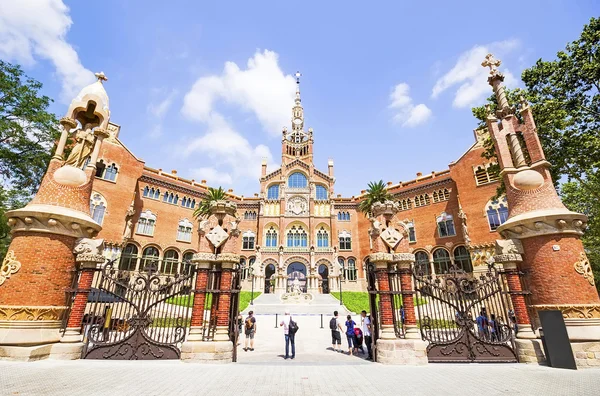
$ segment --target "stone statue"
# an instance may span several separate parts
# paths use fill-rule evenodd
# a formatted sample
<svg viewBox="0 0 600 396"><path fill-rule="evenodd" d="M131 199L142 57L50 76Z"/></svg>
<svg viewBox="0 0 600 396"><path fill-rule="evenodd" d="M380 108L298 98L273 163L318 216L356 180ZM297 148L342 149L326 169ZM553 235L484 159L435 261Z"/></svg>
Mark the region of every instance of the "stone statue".
<svg viewBox="0 0 600 396"><path fill-rule="evenodd" d="M381 234L381 223L374 217L370 217L369 220L371 223L371 227L369 230L369 235L373 236L377 236Z"/></svg>
<svg viewBox="0 0 600 396"><path fill-rule="evenodd" d="M74 136L76 143L64 164L65 165L70 165L79 168L83 166L85 162L90 156L92 152L95 140L95 137L92 131L92 124L86 124L83 129L79 129L74 132Z"/></svg>
<svg viewBox="0 0 600 396"><path fill-rule="evenodd" d="M470 246L471 242L468 229L467 222L467 217L466 213L462 210L462 207L459 207L459 211L458 216L462 221L462 231L464 240L466 245Z"/></svg>
<svg viewBox="0 0 600 396"><path fill-rule="evenodd" d="M76 242L73 253L78 254L93 254L102 255L104 248L104 239L78 238Z"/></svg>
<svg viewBox="0 0 600 396"><path fill-rule="evenodd" d="M133 217L135 213L134 204L133 200L126 214L126 224L124 234L122 239L127 240L132 238L133 228Z"/></svg>
<svg viewBox="0 0 600 396"><path fill-rule="evenodd" d="M507 239L505 240L496 240L495 251L496 255L517 254L523 254L524 252L521 241L516 239Z"/></svg>
<svg viewBox="0 0 600 396"><path fill-rule="evenodd" d="M301 294L300 285L298 278L296 276L292 282L292 293L297 294Z"/></svg>
<svg viewBox="0 0 600 396"><path fill-rule="evenodd" d="M240 232L239 227L239 223L241 222L241 218L237 217L234 219L235 220L230 222L231 227L230 230L230 234L233 236L239 236Z"/></svg>
<svg viewBox="0 0 600 396"><path fill-rule="evenodd" d="M200 234L201 235L205 235L208 230L209 221L208 219L204 219L200 221L199 220L198 230Z"/></svg>

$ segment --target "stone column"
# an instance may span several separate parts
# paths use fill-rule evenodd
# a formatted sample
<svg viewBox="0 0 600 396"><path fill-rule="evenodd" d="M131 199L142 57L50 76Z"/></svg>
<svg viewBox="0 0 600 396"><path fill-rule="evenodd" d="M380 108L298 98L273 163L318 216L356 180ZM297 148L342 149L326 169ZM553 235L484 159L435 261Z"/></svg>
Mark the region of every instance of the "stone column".
<svg viewBox="0 0 600 396"><path fill-rule="evenodd" d="M396 339L396 335L394 327L393 319L392 304L391 300L389 279L388 272L388 266L393 260L393 255L389 253L372 253L369 257L370 262L376 267L376 275L378 286L378 290L380 294L380 316L381 330L380 339Z"/></svg>
<svg viewBox="0 0 600 396"><path fill-rule="evenodd" d="M96 137L96 139L91 156L90 157L90 162L86 167L96 169L96 165L98 158L103 139L109 136L109 133L105 130L101 128L97 128L94 130L94 134Z"/></svg>
<svg viewBox="0 0 600 396"><path fill-rule="evenodd" d="M402 253L398 254L394 254L394 259L397 263L398 268L400 275L400 280L402 295L403 305L405 313L405 326L406 328L405 339L421 339L421 336L417 326L414 299L415 291L413 290L412 275L412 266L414 263L415 258L414 254L408 253Z"/></svg>
<svg viewBox="0 0 600 396"><path fill-rule="evenodd" d="M58 145L53 158L59 160L63 160L63 154L66 143L71 130L77 126L77 122L73 119L69 117L63 117L60 121L61 127L62 125L62 130Z"/></svg>

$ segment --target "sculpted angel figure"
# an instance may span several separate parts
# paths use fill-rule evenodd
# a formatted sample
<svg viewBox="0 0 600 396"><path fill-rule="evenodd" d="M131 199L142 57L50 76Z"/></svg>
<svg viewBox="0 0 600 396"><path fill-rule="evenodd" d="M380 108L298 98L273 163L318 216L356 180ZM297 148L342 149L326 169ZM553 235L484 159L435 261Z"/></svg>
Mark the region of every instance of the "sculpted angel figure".
<svg viewBox="0 0 600 396"><path fill-rule="evenodd" d="M74 138L76 143L64 164L80 168L82 167L86 160L91 154L95 141L95 137L92 131L92 124L85 124L84 128L76 130L74 133Z"/></svg>

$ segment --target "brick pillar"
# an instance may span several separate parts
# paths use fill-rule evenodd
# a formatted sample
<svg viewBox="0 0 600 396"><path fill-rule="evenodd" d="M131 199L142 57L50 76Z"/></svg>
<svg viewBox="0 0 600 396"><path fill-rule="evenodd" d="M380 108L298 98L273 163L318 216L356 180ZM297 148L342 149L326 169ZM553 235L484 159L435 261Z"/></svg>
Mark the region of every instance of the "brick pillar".
<svg viewBox="0 0 600 396"><path fill-rule="evenodd" d="M381 330L380 338L385 339L396 339L396 334L394 329L392 303L391 300L388 269L389 265L393 260L393 255L389 253L374 253L369 256L370 261L375 267L377 282L377 288L379 295L379 314L381 326Z"/></svg>
<svg viewBox="0 0 600 396"><path fill-rule="evenodd" d="M528 339L535 338L535 335L532 330L530 317L527 308L520 277L517 262L504 262L503 265L511 299L517 323L518 330L516 336L518 338L524 338Z"/></svg>
<svg viewBox="0 0 600 396"><path fill-rule="evenodd" d="M217 256L217 261L221 263L221 270L222 270L219 288L220 290L217 312L217 326L214 339L216 341L230 341L229 334L229 320L231 300L232 276L233 266L239 262L239 255L228 253L222 253Z"/></svg>
<svg viewBox="0 0 600 396"><path fill-rule="evenodd" d="M192 257L192 262L195 266L197 272L195 286L194 298L191 315L191 326L189 335L187 339L189 341L202 341L204 337L204 329L203 331L206 297L206 290L208 286L210 266L214 261L215 255L210 253L197 253Z"/></svg>
<svg viewBox="0 0 600 396"><path fill-rule="evenodd" d="M409 253L404 253L400 254L395 254L394 257L398 264L397 264L400 275L400 280L403 304L405 315L405 323L406 329L405 338L410 339L420 339L421 336L417 327L414 299L415 290L413 290L412 273L412 267L414 263L414 255Z"/></svg>

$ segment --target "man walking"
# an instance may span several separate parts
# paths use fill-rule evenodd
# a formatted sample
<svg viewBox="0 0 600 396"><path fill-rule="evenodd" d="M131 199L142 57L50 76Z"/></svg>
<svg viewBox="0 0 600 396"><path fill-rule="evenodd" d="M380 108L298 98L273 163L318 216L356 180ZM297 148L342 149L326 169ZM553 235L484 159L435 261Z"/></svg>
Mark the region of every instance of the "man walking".
<svg viewBox="0 0 600 396"><path fill-rule="evenodd" d="M364 341L367 347L368 356L367 360L373 360L372 349L372 326L370 318L367 315L367 313L364 309L361 313L361 326L364 338Z"/></svg>
<svg viewBox="0 0 600 396"><path fill-rule="evenodd" d="M341 343L341 335L342 327L338 318L338 311L334 311L334 315L330 322L330 327L332 335L332 349L335 351L342 352ZM337 349L335 348L337 343Z"/></svg>
<svg viewBox="0 0 600 396"><path fill-rule="evenodd" d="M254 351L254 337L256 333L257 326L256 325L256 320L253 315L253 311L250 311L247 318L246 318L244 327L245 329L245 346L244 351ZM250 347L247 346L250 345Z"/></svg>
<svg viewBox="0 0 600 396"><path fill-rule="evenodd" d="M295 357L295 333L292 331L290 331L290 323L292 319L289 311L285 311L285 314L279 326L283 326L285 339L285 359L289 358L294 359ZM291 342L292 353L290 357L289 353L289 347Z"/></svg>

